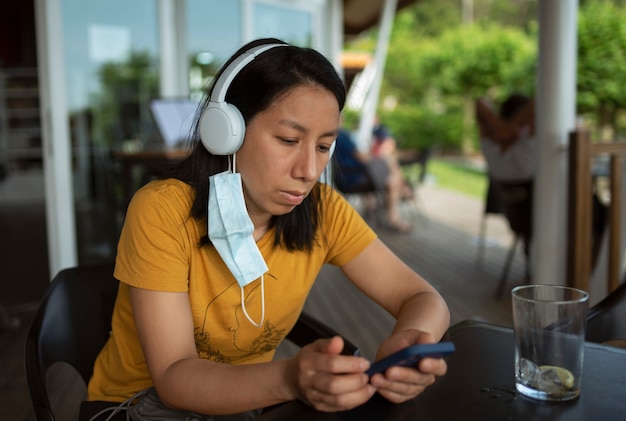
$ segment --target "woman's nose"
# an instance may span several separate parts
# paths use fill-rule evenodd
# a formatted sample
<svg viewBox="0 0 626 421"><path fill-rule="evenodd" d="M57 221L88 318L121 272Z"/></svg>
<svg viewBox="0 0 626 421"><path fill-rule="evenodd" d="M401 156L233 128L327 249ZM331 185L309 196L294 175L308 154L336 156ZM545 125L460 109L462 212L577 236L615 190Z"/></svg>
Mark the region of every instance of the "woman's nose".
<svg viewBox="0 0 626 421"><path fill-rule="evenodd" d="M316 149L306 147L308 148L302 148L300 155L296 164L296 176L304 179L308 181L317 179L319 177L318 170L318 154Z"/></svg>

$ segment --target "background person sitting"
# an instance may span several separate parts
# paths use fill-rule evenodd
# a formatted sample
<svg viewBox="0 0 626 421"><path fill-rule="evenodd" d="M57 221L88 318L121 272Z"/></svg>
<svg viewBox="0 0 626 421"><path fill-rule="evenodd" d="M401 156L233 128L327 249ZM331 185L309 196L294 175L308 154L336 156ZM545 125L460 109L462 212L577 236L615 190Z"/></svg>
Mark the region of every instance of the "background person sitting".
<svg viewBox="0 0 626 421"><path fill-rule="evenodd" d="M493 107L486 99L478 100L476 104L476 114L479 127L481 148L487 164L489 176L496 187L505 215L512 230L523 239L525 254L528 258L532 232L533 195L534 179L536 168L536 143L534 127L534 103L530 98L520 94L513 94L505 100L500 109L499 115L494 112Z"/></svg>
<svg viewBox="0 0 626 421"><path fill-rule="evenodd" d="M373 156L358 149L350 133L342 127L337 137L334 155L335 165L335 183L338 189L345 193L384 190L386 195L387 227L400 232L409 232L412 228L411 224L401 218L398 208L404 183L403 177L399 177L390 169L388 161L382 158Z"/></svg>

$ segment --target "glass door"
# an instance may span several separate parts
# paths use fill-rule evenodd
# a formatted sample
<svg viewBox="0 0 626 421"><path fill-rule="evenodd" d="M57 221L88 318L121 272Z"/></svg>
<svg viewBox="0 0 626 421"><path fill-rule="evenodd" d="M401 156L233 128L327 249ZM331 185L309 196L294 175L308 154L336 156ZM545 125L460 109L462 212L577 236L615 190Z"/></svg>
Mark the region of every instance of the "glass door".
<svg viewBox="0 0 626 421"><path fill-rule="evenodd" d="M68 114L71 135L73 183L75 204L78 259L80 264L113 259L127 201L124 191L125 177L135 179L143 175L124 171L123 164L119 158L120 154L154 148L160 141L150 114L149 101L158 97L159 75L159 39L157 27L157 2L153 0L61 0L63 29L62 33Z"/></svg>

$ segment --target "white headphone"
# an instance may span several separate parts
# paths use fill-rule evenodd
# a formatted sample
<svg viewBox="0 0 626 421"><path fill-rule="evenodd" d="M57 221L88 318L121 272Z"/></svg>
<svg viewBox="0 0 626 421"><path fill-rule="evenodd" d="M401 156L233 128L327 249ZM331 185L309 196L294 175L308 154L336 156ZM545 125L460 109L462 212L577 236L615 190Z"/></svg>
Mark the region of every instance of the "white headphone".
<svg viewBox="0 0 626 421"><path fill-rule="evenodd" d="M230 63L215 82L209 102L200 119L199 126L200 138L205 148L214 155L229 155L235 153L242 145L245 134L245 121L237 107L224 101L229 87L233 80L242 69L259 55L275 47L285 46L289 44L265 44L251 48Z"/></svg>

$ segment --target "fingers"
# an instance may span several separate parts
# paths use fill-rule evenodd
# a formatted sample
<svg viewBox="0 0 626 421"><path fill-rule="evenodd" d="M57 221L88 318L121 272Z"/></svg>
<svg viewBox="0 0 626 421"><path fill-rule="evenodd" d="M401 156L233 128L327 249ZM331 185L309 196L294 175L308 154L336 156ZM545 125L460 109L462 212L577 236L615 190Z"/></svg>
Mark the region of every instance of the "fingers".
<svg viewBox="0 0 626 421"><path fill-rule="evenodd" d="M364 403L371 398L376 391L375 387L369 384L367 376L361 373L356 374L328 375L315 376L313 382L307 391L307 399L310 405L316 409L322 411L330 412L341 411L351 409Z"/></svg>
<svg viewBox="0 0 626 421"><path fill-rule="evenodd" d="M354 373L362 373L369 368L370 362L364 358L344 355L340 355L343 350L344 343L342 338L338 336L328 339L318 340L308 346L303 348L301 352L307 355L307 359L302 362L309 365L302 366L302 368L311 370L315 372L325 372L337 374Z"/></svg>
<svg viewBox="0 0 626 421"><path fill-rule="evenodd" d="M313 342L310 346L314 351L327 354L335 355L339 355L343 349L344 344L343 340L340 336L336 336L329 339L324 339Z"/></svg>
<svg viewBox="0 0 626 421"><path fill-rule="evenodd" d="M426 358L421 360L417 367L393 367L389 369L383 374L377 374L370 379L371 384L375 387L381 395L390 401L396 403L400 403L412 399L423 392L426 388L434 383L437 377L445 375L448 367L444 359Z"/></svg>
<svg viewBox="0 0 626 421"><path fill-rule="evenodd" d="M359 357L340 355L344 344L340 336L331 339L319 340L301 349L291 365L289 378L297 396L308 404L321 411L339 411L353 408L367 401L376 391L374 387L368 383L368 377L365 373L370 364L366 359Z"/></svg>
<svg viewBox="0 0 626 421"><path fill-rule="evenodd" d="M383 374L376 374L370 378L364 373L371 365L365 358L341 355L344 343L342 338L336 337L329 339L319 340L303 348L295 359L296 366L292 371L295 378L296 395L302 400L318 410L329 412L348 410L364 403L377 391L386 399L395 403L401 403L414 398L435 382L436 378L446 374L447 365L444 359L426 358L420 361L417 367L392 367ZM417 331L407 330L391 336L382 344L379 354L386 355L400 348L415 343L432 343L434 339L432 335Z"/></svg>
<svg viewBox="0 0 626 421"><path fill-rule="evenodd" d="M435 382L437 377L445 375L447 371L447 365L444 359L436 358L425 358L419 361L417 367L402 367L398 366L389 368L385 373L375 375L371 377L370 382L378 391L384 397L391 402L400 403L414 398ZM404 347L414 344L434 343L437 339L431 334L413 329L409 329L397 333L386 339L379 350L377 358L382 358Z"/></svg>
<svg viewBox="0 0 626 421"><path fill-rule="evenodd" d="M425 358L419 362L418 367L421 372L433 374L438 377L444 376L447 372L447 364L444 359L438 358Z"/></svg>

